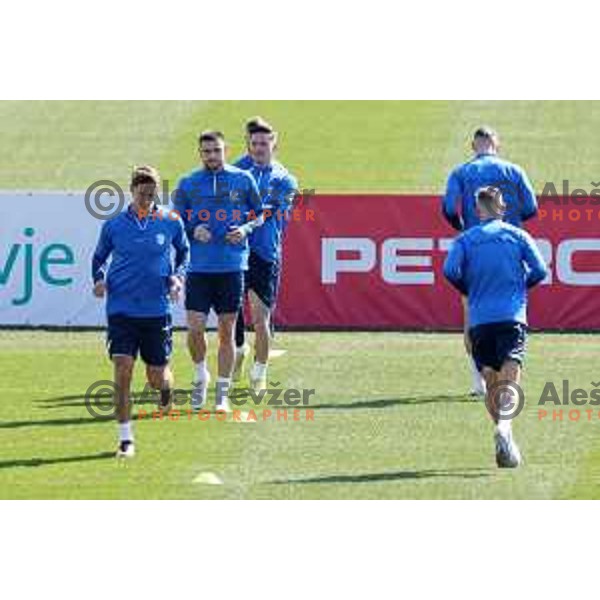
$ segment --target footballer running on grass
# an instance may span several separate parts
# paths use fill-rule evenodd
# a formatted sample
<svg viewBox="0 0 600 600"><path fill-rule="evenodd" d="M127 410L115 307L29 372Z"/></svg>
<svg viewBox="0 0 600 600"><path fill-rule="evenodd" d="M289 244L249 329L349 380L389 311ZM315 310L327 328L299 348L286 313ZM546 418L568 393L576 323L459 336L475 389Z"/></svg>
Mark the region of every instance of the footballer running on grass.
<svg viewBox="0 0 600 600"><path fill-rule="evenodd" d="M192 395L192 409L203 410L207 400L207 390L211 377L206 364L207 347L206 328L210 310L214 309L218 319L218 372L215 403L218 411L230 412L229 394L235 355L234 331L236 318L241 306L249 254L248 235L257 227L262 225L262 204L256 183L250 174L225 162L226 146L224 136L220 131L205 131L199 135L199 152L203 167L180 179L174 205L183 219L191 248L185 299L188 329L188 346L194 366L194 389Z"/></svg>
<svg viewBox="0 0 600 600"><path fill-rule="evenodd" d="M108 352L114 366L115 400L119 425L119 442L117 456L129 458L135 455L134 437L130 419L131 413L130 390L134 366L138 353L145 364L148 383L160 392L162 409L169 409L173 386L173 377L168 363L172 349L172 303L179 299L189 255L189 246L181 219L154 203L160 179L157 171L148 165L134 168L131 180L132 201L126 209L103 225L92 261L93 293L98 298L106 298ZM175 262L173 266L171 248L175 248ZM105 264L111 259L108 269Z"/></svg>
<svg viewBox="0 0 600 600"><path fill-rule="evenodd" d="M473 158L453 170L448 178L447 187L442 206L443 214L447 221L458 231L466 230L479 224L479 219L476 206L476 192L486 186L495 186L501 189L507 208L504 220L520 228L523 222L535 216L538 208L534 190L525 172L521 167L499 157L500 144L498 134L489 127L479 127L474 134L471 146L474 153ZM464 343L472 375L472 394L478 396L486 396L485 382L473 361L471 344L468 332L470 326L467 300L463 297L463 309Z"/></svg>
<svg viewBox="0 0 600 600"><path fill-rule="evenodd" d="M507 208L499 188L484 187L476 194L476 210L480 223L470 228L458 237L452 245L444 266L444 275L468 299L469 335L473 358L478 372L484 377L487 390L486 404L496 424L495 438L497 466L503 468L514 468L521 464L521 454L512 434L510 406L519 385L524 357L527 331L527 290L542 282L547 274L547 267L533 238L525 231L502 220Z"/></svg>
<svg viewBox="0 0 600 600"><path fill-rule="evenodd" d="M263 201L265 224L250 235L249 240L250 247L249 266L246 276L245 289L249 298L255 334L254 361L249 377L251 386L258 391L265 389L271 338L272 317L278 293L281 268L283 238L288 224L289 210L298 187L296 180L282 164L274 159L278 141L278 134L270 124L260 117L255 117L246 122L246 140L248 153L235 163L239 168L246 170L254 177ZM245 342L245 328L243 305L239 312L236 324L236 357L233 377L234 381L241 380L245 359L250 347Z"/></svg>

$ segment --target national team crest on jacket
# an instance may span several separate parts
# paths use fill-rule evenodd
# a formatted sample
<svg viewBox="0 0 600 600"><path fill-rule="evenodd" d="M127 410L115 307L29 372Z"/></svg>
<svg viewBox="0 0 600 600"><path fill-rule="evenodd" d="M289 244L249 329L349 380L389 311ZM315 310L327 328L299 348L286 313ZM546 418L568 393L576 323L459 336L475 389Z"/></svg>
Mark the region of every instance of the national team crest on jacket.
<svg viewBox="0 0 600 600"><path fill-rule="evenodd" d="M158 233L156 236L156 240L157 244L162 246L163 245L165 244L165 235L162 233Z"/></svg>
<svg viewBox="0 0 600 600"><path fill-rule="evenodd" d="M242 191L238 189L234 188L230 190L229 194L229 198L230 202L237 206L241 206L243 199Z"/></svg>

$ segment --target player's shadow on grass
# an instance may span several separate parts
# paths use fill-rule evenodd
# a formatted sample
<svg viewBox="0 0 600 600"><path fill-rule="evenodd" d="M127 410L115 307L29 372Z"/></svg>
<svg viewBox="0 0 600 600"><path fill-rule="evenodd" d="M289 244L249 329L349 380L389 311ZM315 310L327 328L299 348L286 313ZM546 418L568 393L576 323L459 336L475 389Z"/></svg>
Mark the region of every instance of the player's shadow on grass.
<svg viewBox="0 0 600 600"><path fill-rule="evenodd" d="M38 420L10 421L0 422L0 429L15 429L27 427L65 426L80 425L87 425L110 422L114 422L114 418L95 418L90 415L85 417L69 417L52 419ZM131 420L138 420L138 415L133 413L131 416Z"/></svg>
<svg viewBox="0 0 600 600"><path fill-rule="evenodd" d="M87 405L85 399L85 394L76 394L74 395L67 395L34 400L34 403L44 405L40 408L47 409L67 408L78 407L84 407ZM153 405L157 405L159 400L158 392L155 399L148 397L143 399L140 397L142 392L134 391L135 399L134 404L142 406ZM108 395L102 395L93 403L99 406L110 406L112 403L112 396Z"/></svg>
<svg viewBox="0 0 600 600"><path fill-rule="evenodd" d="M412 397L389 398L366 400L359 400L354 402L311 404L309 408L316 409L338 410L357 409L379 409L405 405L415 405L441 403L468 403L473 404L477 403L476 399L464 395L440 395L434 396Z"/></svg>
<svg viewBox="0 0 600 600"><path fill-rule="evenodd" d="M86 401L80 396L75 396L72 400L67 397L61 398L52 398L44 400L39 400L35 402L42 404L41 408L45 410L49 409L53 410L61 408L69 408L86 407L87 405ZM158 406L158 398L156 399L139 400L135 399L134 406ZM95 406L108 408L112 405L112 401L107 399L106 401L98 402L94 403Z"/></svg>
<svg viewBox="0 0 600 600"><path fill-rule="evenodd" d="M52 397L47 398L37 399L32 402L36 403L50 403L58 401L62 401L77 400L83 401L85 397L85 393L81 394L77 394ZM105 398L110 398L110 396L106 394Z"/></svg>
<svg viewBox="0 0 600 600"><path fill-rule="evenodd" d="M85 398L85 394L75 394L73 395L69 395L45 398L43 399L37 399L33 401L36 404L41 404L44 410L64 407L68 408L69 407L86 406ZM112 400L109 395L100 397L98 404L110 404Z"/></svg>
<svg viewBox="0 0 600 600"><path fill-rule="evenodd" d="M387 472L381 473L351 474L341 474L307 478L276 480L268 482L272 484L305 484L318 483L322 484L335 483L367 483L387 481L408 480L425 479L439 477L467 479L474 479L488 477L491 473L478 469L450 469L446 470L423 470Z"/></svg>
<svg viewBox="0 0 600 600"><path fill-rule="evenodd" d="M85 455L80 455L63 457L49 458L12 459L12 460L0 461L0 469L22 467L36 467L47 466L57 464L84 462L114 458L115 454L114 452L102 452L97 454Z"/></svg>

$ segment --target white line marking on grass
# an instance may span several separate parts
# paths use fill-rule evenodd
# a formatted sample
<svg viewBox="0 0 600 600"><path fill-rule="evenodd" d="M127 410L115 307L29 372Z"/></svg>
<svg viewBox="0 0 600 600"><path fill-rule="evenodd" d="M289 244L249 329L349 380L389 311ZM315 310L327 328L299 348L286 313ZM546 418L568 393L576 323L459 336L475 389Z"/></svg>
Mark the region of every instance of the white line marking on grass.
<svg viewBox="0 0 600 600"><path fill-rule="evenodd" d="M269 359L277 358L282 356L286 354L288 350L278 349L273 349L269 351Z"/></svg>
<svg viewBox="0 0 600 600"><path fill-rule="evenodd" d="M219 476L214 473L210 472L202 472L193 479L193 483L201 484L206 485L224 485L223 480Z"/></svg>

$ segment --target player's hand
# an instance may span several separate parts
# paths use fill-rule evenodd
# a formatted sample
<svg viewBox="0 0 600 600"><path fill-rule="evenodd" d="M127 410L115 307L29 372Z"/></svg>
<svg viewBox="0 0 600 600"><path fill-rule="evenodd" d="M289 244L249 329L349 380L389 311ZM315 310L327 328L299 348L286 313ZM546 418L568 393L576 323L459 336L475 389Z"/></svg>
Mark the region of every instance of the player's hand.
<svg viewBox="0 0 600 600"><path fill-rule="evenodd" d="M170 285L169 292L170 299L174 302L178 302L180 298L183 288L183 281L181 277L177 276L171 276L169 282Z"/></svg>
<svg viewBox="0 0 600 600"><path fill-rule="evenodd" d="M207 225L198 225L194 230L193 235L194 239L202 243L206 243L210 241L212 237Z"/></svg>
<svg viewBox="0 0 600 600"><path fill-rule="evenodd" d="M225 239L226 241L233 244L237 244L243 242L247 235L246 230L242 227L234 227L226 234Z"/></svg>
<svg viewBox="0 0 600 600"><path fill-rule="evenodd" d="M104 281L103 280L99 280L94 284L94 288L93 290L94 296L98 298L102 298L105 296L106 290L106 285Z"/></svg>

